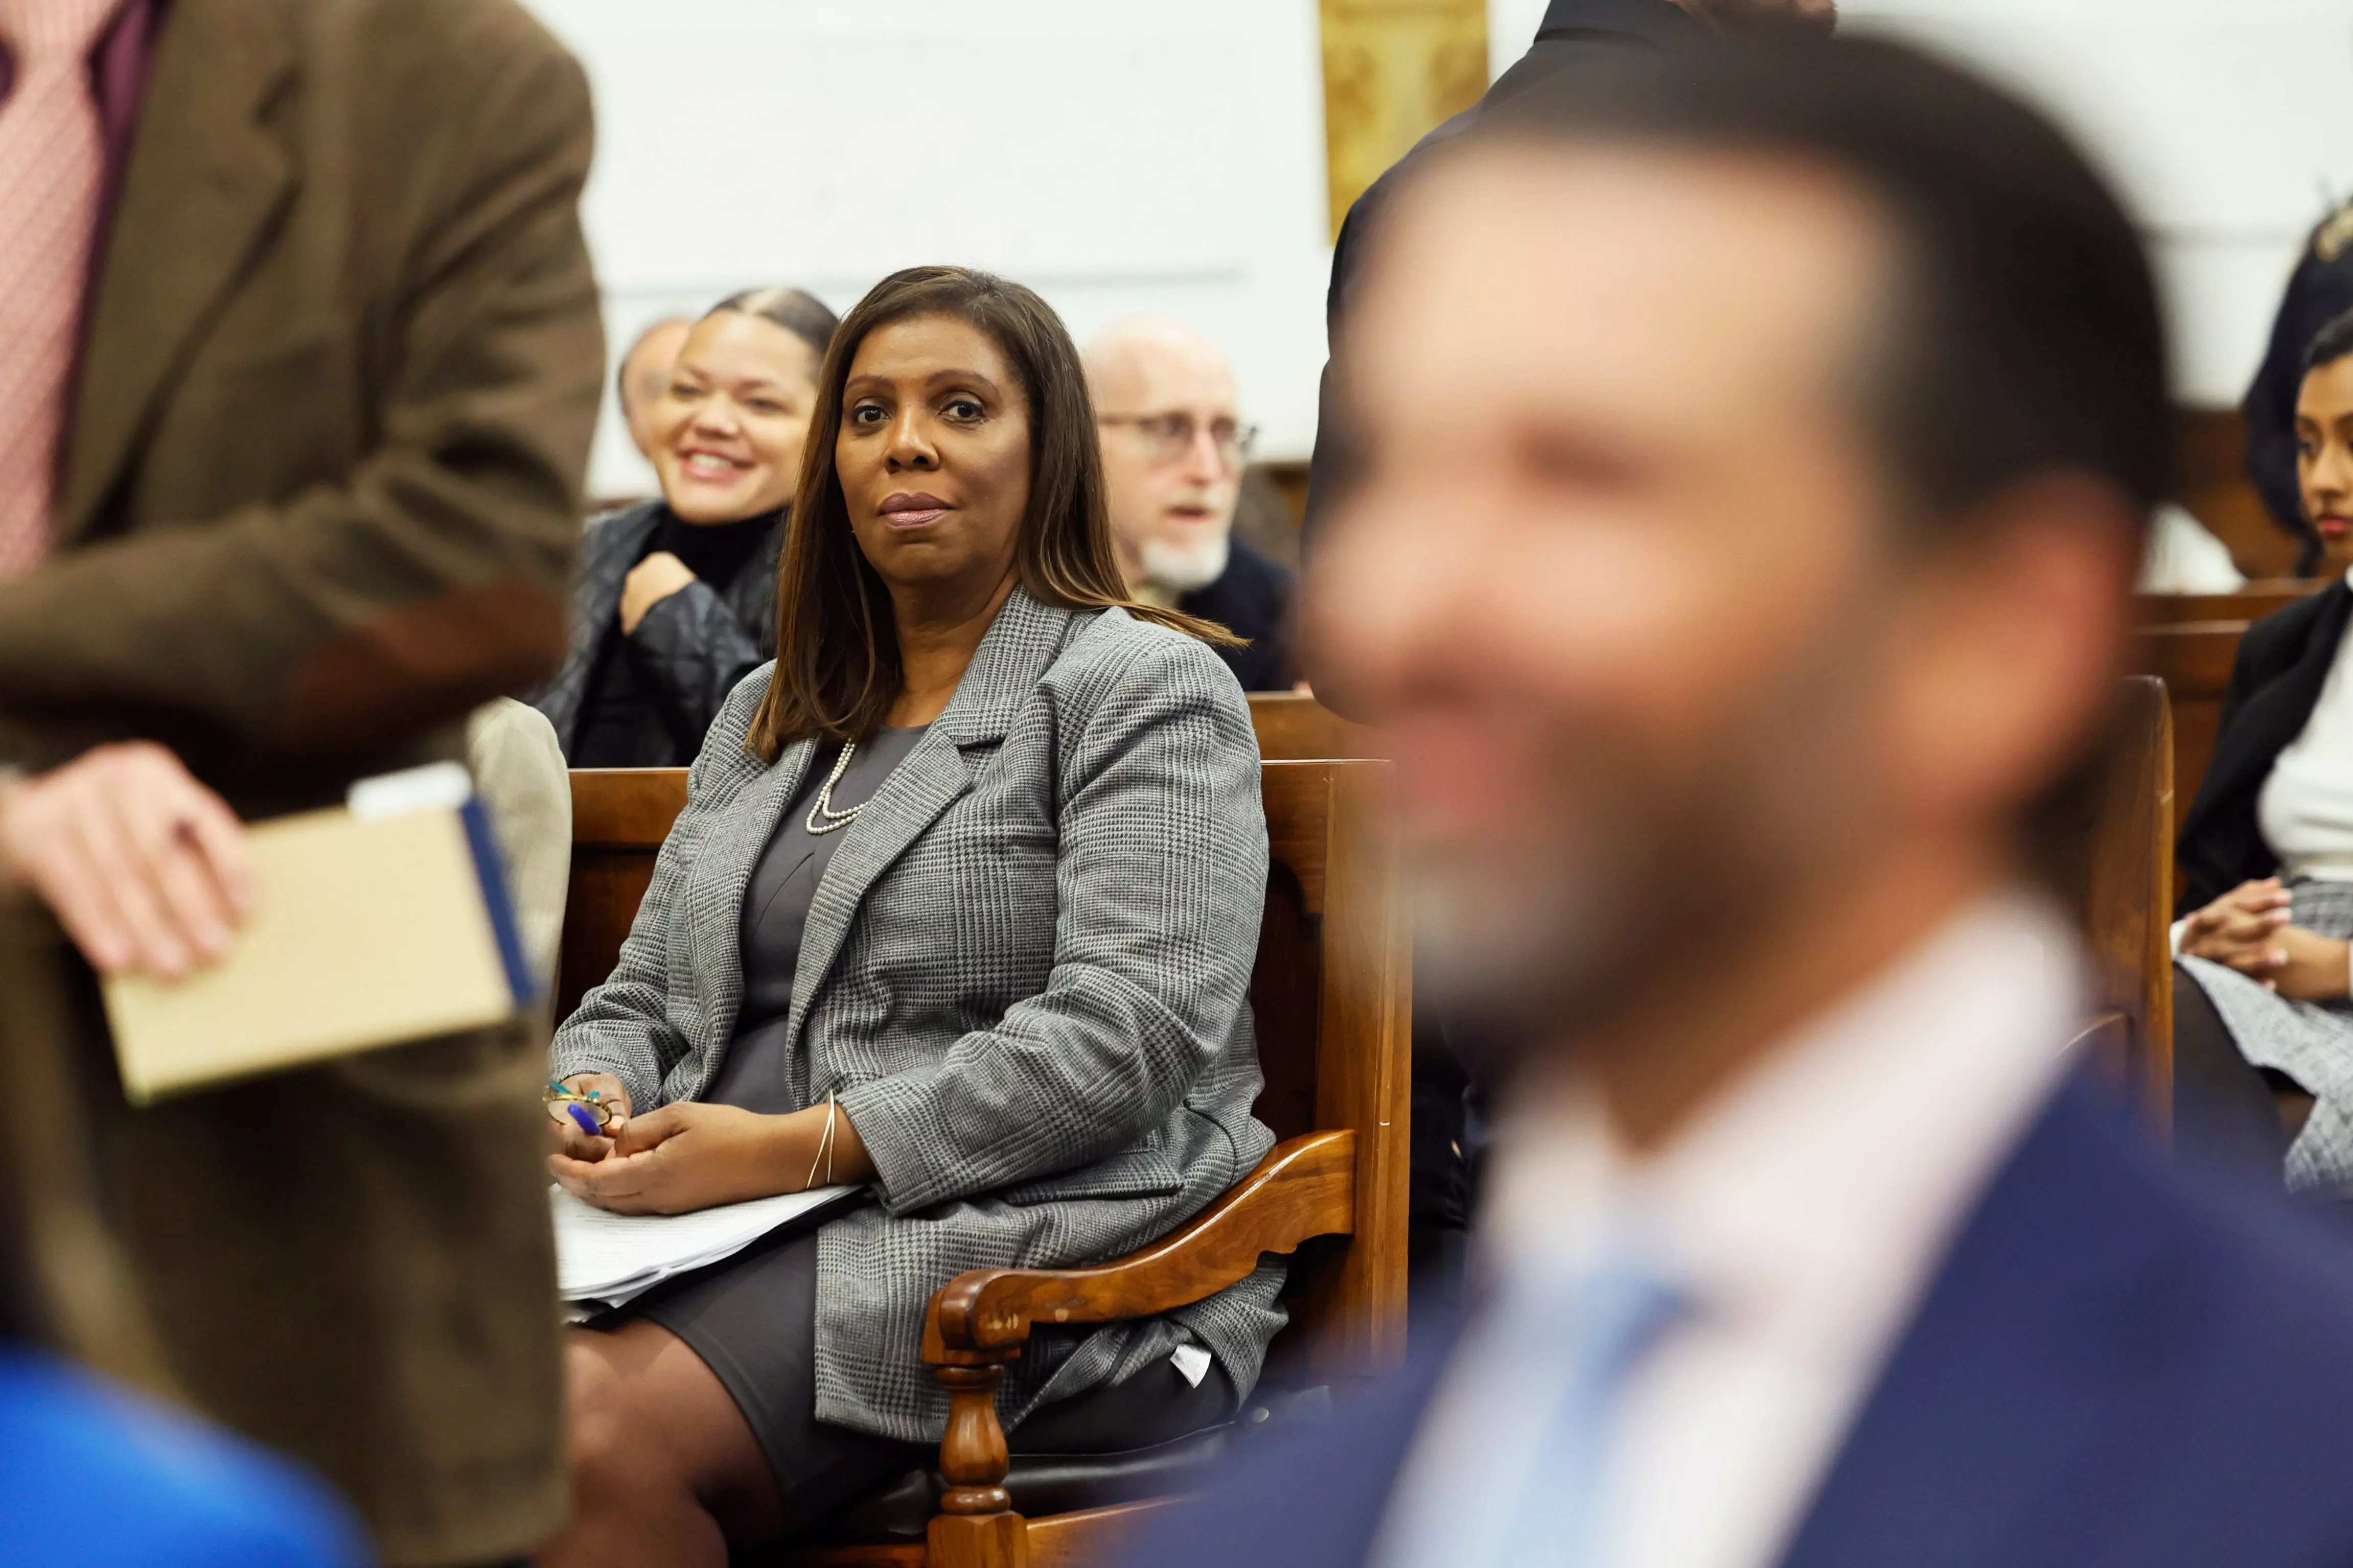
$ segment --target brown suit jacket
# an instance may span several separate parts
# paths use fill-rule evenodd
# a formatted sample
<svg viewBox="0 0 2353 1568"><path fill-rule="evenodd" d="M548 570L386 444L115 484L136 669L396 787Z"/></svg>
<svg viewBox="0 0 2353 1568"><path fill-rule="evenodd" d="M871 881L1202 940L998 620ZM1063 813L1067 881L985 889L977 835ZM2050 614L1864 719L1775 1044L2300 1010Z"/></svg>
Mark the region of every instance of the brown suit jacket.
<svg viewBox="0 0 2353 1568"><path fill-rule="evenodd" d="M39 767L118 736L164 740L249 816L336 798L352 776L459 752L462 717L484 699L543 681L563 654L565 602L603 360L596 294L575 212L592 147L583 73L513 0L175 0L164 22L90 315L61 493L59 551L37 574L0 588L0 762ZM60 1338L110 1369L174 1389L229 1425L311 1461L355 1500L394 1563L480 1561L524 1551L559 1524L565 1504L559 1345L535 1101L543 1036L537 1026L401 1047L135 1111L123 1102L90 979L45 916L19 903L0 915L0 1059L28 1124L16 1176Z"/></svg>

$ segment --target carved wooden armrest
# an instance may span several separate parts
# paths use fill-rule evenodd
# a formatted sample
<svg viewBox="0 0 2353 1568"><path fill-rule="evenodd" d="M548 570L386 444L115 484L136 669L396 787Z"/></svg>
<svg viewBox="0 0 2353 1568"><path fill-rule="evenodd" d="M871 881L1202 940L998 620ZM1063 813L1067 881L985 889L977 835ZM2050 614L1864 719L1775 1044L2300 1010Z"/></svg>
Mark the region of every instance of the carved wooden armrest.
<svg viewBox="0 0 2353 1568"><path fill-rule="evenodd" d="M961 1274L932 1297L926 1319L923 1355L934 1365L984 1364L1013 1359L1035 1322L1097 1323L1157 1314L1201 1300L1254 1272L1264 1252L1288 1253L1309 1237L1354 1230L1355 1131L1337 1129L1308 1134L1281 1143L1246 1177L1181 1229L1124 1258L1100 1266L1066 1269L980 1269Z"/></svg>
<svg viewBox="0 0 2353 1568"><path fill-rule="evenodd" d="M1010 1466L1007 1442L994 1405L995 1392L1035 1323L1097 1323L1160 1313L1197 1302L1253 1273L1265 1252L1291 1253L1303 1239L1354 1230L1356 1133L1337 1129L1308 1134L1278 1144L1250 1173L1183 1228L1124 1258L1101 1266L1070 1269L983 1269L965 1272L933 1295L927 1311L922 1352L950 1395L951 1414L941 1448L941 1471L948 1484L928 1537L932 1563L939 1568L1027 1563L1026 1539L1002 1483Z"/></svg>

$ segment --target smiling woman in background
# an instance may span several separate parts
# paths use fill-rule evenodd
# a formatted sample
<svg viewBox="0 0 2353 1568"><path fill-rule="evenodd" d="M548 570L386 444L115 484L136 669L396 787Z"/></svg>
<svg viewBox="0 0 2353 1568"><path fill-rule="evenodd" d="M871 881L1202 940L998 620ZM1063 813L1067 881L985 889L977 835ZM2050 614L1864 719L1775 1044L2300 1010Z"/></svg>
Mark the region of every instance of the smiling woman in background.
<svg viewBox="0 0 2353 1568"><path fill-rule="evenodd" d="M2175 945L2182 957L2176 1002L2177 1066L2188 1110L2199 1110L2199 1087L2219 1084L2207 1109L2229 1117L2236 1081L2253 1083L2249 1063L2285 1094L2288 1126L2275 1125L2260 1096L2235 1118L2244 1141L2284 1148L2288 1184L2339 1198L2353 1197L2353 589L2344 578L2353 567L2353 313L2327 324L2311 343L2295 413L2301 501L2335 584L2249 626L2240 643L2211 762L2181 831L2178 855L2182 889Z"/></svg>
<svg viewBox="0 0 2353 1568"><path fill-rule="evenodd" d="M565 1132L552 1171L578 1197L620 1213L673 1213L827 1184L871 1184L875 1201L818 1229L725 1260L574 1332L570 1355L575 1516L543 1563L723 1564L728 1545L780 1536L934 1456L946 1399L919 1361L927 1298L964 1268L1098 1263L1166 1234L1251 1169L1273 1140L1250 1112L1261 1084L1247 1000L1268 866L1256 744L1244 695L1212 647L1218 630L1129 598L1111 542L1096 427L1075 350L1054 313L1028 289L956 268L922 268L886 279L849 314L824 366L779 591L778 661L746 679L712 728L617 966L557 1033L553 1073L623 1112L610 1141ZM1280 1315L1278 1264L1172 1315L1033 1339L999 1399L1016 1447L1107 1452L1167 1440L1225 1417L1251 1386Z"/></svg>
<svg viewBox="0 0 2353 1568"><path fill-rule="evenodd" d="M567 659L555 679L533 702L554 724L568 762L575 767L678 767L692 758L730 690L773 651L776 577L786 518L815 402L817 374L838 321L823 303L797 289L747 290L722 301L694 325L681 350L667 388L649 411L662 500L604 518L584 540Z"/></svg>

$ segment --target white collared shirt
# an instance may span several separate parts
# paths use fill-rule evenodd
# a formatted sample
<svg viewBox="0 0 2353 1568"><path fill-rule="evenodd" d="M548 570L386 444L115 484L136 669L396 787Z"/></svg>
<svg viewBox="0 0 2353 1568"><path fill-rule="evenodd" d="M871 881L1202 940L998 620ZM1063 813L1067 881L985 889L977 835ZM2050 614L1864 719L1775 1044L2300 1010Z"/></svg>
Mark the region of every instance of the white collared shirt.
<svg viewBox="0 0 2353 1568"><path fill-rule="evenodd" d="M2280 863L2280 876L2291 880L2305 877L2333 881L2353 881L2353 636L2341 640L2314 706L2301 731L2277 755L2258 796L2258 826L2266 845Z"/></svg>
<svg viewBox="0 0 2353 1568"><path fill-rule="evenodd" d="M1632 1239L1683 1292L1691 1307L1653 1345L1623 1387L1608 1447L1594 1568L1764 1568L1778 1559L1961 1222L2053 1089L2083 998L2077 941L2049 905L2020 892L1990 899L1951 921L1876 983L1762 1058L1656 1155L1630 1161L1591 1100L1556 1101L1504 1124L1473 1265L1489 1279L1576 1279L1602 1249ZM1375 1559L1381 1568L1490 1568L1559 1393L1514 1373L1535 1359L1474 1324L1433 1401L1384 1524Z"/></svg>

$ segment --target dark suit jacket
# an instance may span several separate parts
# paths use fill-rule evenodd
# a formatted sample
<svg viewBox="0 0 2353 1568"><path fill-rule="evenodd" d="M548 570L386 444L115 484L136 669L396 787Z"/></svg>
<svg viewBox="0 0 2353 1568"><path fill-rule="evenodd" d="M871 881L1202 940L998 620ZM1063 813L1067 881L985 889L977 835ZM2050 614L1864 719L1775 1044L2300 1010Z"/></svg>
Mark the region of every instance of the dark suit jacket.
<svg viewBox="0 0 2353 1568"><path fill-rule="evenodd" d="M2301 734L2312 713L2353 614L2353 590L2342 581L2253 623L2242 637L2221 714L2214 752L2176 845L2180 887L2177 915L2197 910L2246 880L2270 876L2280 862L2262 837L2256 817L2260 794L2280 752Z"/></svg>
<svg viewBox="0 0 2353 1568"><path fill-rule="evenodd" d="M0 760L40 767L115 737L165 740L248 816L332 800L355 774L461 752L460 720L486 698L543 681L555 667L603 358L596 295L575 213L592 148L586 84L577 66L513 0L175 0L163 24L89 311L52 561L0 592ZM0 1066L11 1085L35 1243L61 1338L91 1361L187 1397L232 1426L305 1459L357 1501L393 1563L479 1561L525 1551L565 1509L559 1356L536 1100L542 1035L526 1026L406 1047L134 1110L124 1103L87 974L37 910L0 910Z"/></svg>
<svg viewBox="0 0 2353 1568"><path fill-rule="evenodd" d="M2162 1165L2139 1129L2078 1084L2057 1095L1976 1205L1799 1525L1782 1568L2308 1568L2353 1561L2353 1487L2345 1483L2345 1455L2353 1439L2353 1251L2342 1237L2256 1193L2226 1192ZM1317 1435L1261 1455L1143 1544L1133 1567L1353 1568L1363 1562L1443 1358L1441 1346L1402 1378Z"/></svg>
<svg viewBox="0 0 2353 1568"><path fill-rule="evenodd" d="M1178 607L1183 613L1217 623L1250 642L1247 647L1217 649L1246 692L1290 690L1299 679L1293 655L1292 616L1294 590L1293 574L1238 538L1231 541L1227 568L1214 582L1180 598Z"/></svg>
<svg viewBox="0 0 2353 1568"><path fill-rule="evenodd" d="M1355 462L1349 446L1342 386L1345 380L1345 321L1357 277L1377 239L1381 216L1408 174L1430 151L1472 129L1483 112L1525 94L1546 95L1571 91L1578 71L1629 48L1668 47L1702 35L1701 25L1672 0L1551 0L1535 38L1525 55L1493 82L1479 104L1434 129L1354 202L1336 238L1327 296L1327 333L1333 349L1321 383L1318 428L1302 534L1303 547L1313 550L1313 532L1346 483Z"/></svg>

